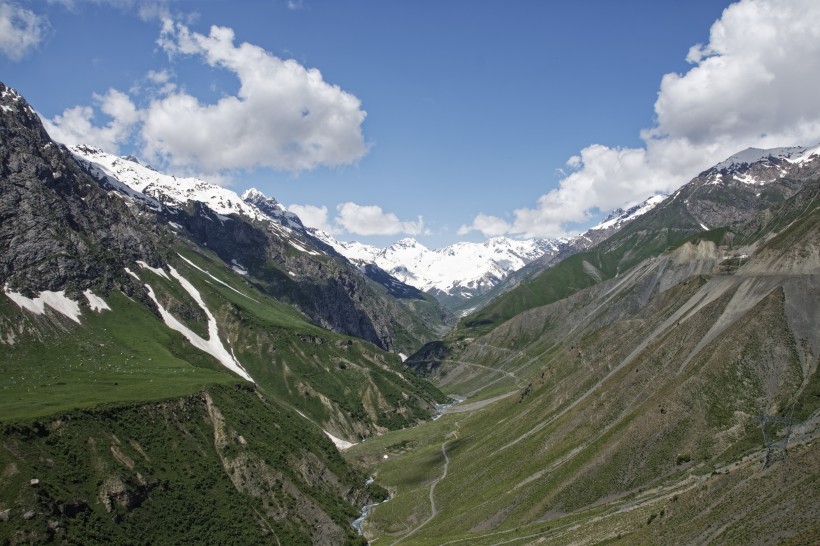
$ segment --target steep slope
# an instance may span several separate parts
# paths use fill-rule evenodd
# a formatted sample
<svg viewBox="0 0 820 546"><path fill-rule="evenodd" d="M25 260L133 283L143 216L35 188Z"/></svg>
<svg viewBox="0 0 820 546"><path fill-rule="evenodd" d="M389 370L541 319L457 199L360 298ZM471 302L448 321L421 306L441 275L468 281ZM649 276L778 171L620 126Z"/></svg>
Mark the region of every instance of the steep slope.
<svg viewBox="0 0 820 546"><path fill-rule="evenodd" d="M355 539L349 524L362 504L373 499L360 476L340 459L334 443L342 447L393 428L416 424L430 416L442 393L401 366L400 358L363 340L331 332L307 321L301 313L261 292L247 271L197 242L195 226L225 223L259 229L247 222L222 216L198 202L172 207L110 178L95 179L79 165L67 149L52 142L23 98L0 84L0 258L4 267L0 271L0 419L3 423L0 453L0 542L37 543L53 539L87 543L171 540L180 542L210 540L214 535L244 542L337 543ZM227 238L226 231L202 229L214 238Z"/></svg>
<svg viewBox="0 0 820 546"><path fill-rule="evenodd" d="M37 116L21 96L0 83L0 161L2 189L0 196L0 266L0 281L5 287L52 291L63 289L76 296L91 286L91 279L108 290L115 287L132 296L139 290L122 268L140 258L154 265L159 258L159 252L150 236L145 235L146 228L130 213L125 203L102 190L72 161L64 149L54 144L44 130Z"/></svg>
<svg viewBox="0 0 820 546"><path fill-rule="evenodd" d="M297 216L284 210L277 202L256 191L249 191L242 197L227 189L193 178L180 178L160 173L129 158L118 157L89 146L72 147L72 154L107 188L127 196L142 206L147 214L154 214L184 237L208 248L274 298L294 306L322 327L371 341L384 349L409 352L439 334L443 327L444 312L431 300L422 301L427 314L423 319L415 315L414 310L396 299L387 288L368 281L365 275L307 232Z"/></svg>
<svg viewBox="0 0 820 546"><path fill-rule="evenodd" d="M4 469L0 489L0 538L6 545L57 542L92 544L166 543L323 544L355 543L357 539L349 524L360 505L373 495L364 484L364 476L351 471L334 447L316 430L305 426L300 416L257 394L252 388L237 386L211 386L193 395L162 402L123 404L97 411L73 411L40 421L4 425L0 439L0 468Z"/></svg>
<svg viewBox="0 0 820 546"><path fill-rule="evenodd" d="M756 212L747 222L699 234L626 270L546 305L529 308L480 336L430 348L425 364L447 391L474 398L422 430L394 434L355 448L349 455L369 467L380 484L396 489L392 507L377 507L367 522L368 535L421 544L462 543L598 543L623 539L629 543L816 543L820 536L817 520L820 465L815 444L820 433L819 367L820 359L820 178L801 180L802 189L780 204ZM372 455L386 451L391 459L374 467Z"/></svg>

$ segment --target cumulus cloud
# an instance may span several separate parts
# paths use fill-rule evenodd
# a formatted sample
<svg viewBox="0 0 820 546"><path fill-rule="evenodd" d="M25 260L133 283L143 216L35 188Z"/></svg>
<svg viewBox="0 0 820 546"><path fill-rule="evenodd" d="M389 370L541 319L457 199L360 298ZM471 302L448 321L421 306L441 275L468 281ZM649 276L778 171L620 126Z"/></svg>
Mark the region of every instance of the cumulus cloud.
<svg viewBox="0 0 820 546"><path fill-rule="evenodd" d="M238 93L224 97L214 103L204 103L175 84L170 70L149 71L145 77L151 99L138 110L128 95L116 90L94 97L101 111L113 118L106 126L95 125L95 109L90 106L75 106L44 122L54 138L67 144L79 142L96 145L112 153L136 134L141 144L143 156L175 172L204 173L211 179L223 178L240 169L268 168L298 172L325 166L336 167L356 162L368 152L361 127L366 115L358 98L324 81L319 70L306 68L294 60L283 60L250 43L235 45L233 30L223 27L212 27L209 36L193 32L182 24L165 18L158 44L171 56L197 56L207 65L233 73L241 83ZM123 1L124 5L139 6L143 3ZM165 5L149 2L144 5ZM131 93L139 94L138 86Z"/></svg>
<svg viewBox="0 0 820 546"><path fill-rule="evenodd" d="M356 162L369 151L360 128L366 115L358 98L324 81L319 70L306 68L294 60L283 60L248 42L235 45L233 29L213 26L208 35L192 32L184 25L166 20L158 44L171 56L188 55L200 57L210 66L227 70L235 74L241 84L237 95L226 96L214 103L202 103L195 97L181 90L151 102L146 109L141 134L145 143L144 152L148 157L165 159L172 166L196 166L204 171L212 170L265 167L296 172L313 169L319 166L338 166Z"/></svg>
<svg viewBox="0 0 820 546"><path fill-rule="evenodd" d="M624 148L591 145L569 159L566 165L572 171L559 182L559 187L540 197L535 207L516 209L508 219L481 214L458 230L462 234L477 230L490 237L502 233L529 236L554 236L563 234L566 224L587 221L592 213L635 203L657 192L671 192L704 169L747 147L771 147L814 144L820 141L820 51L820 4L814 0L742 0L727 8L711 28L709 42L691 47L685 59L694 66L684 74L669 73L663 76L655 105L656 125L641 132L644 147Z"/></svg>
<svg viewBox="0 0 820 546"><path fill-rule="evenodd" d="M325 206L303 205L295 204L287 207L289 211L294 213L298 216L305 226L318 229L330 233L336 233L337 229L329 223L328 214L328 208Z"/></svg>
<svg viewBox="0 0 820 546"><path fill-rule="evenodd" d="M46 19L25 8L10 2L0 1L0 53L14 61L19 61L39 45L45 37L46 30L48 26Z"/></svg>
<svg viewBox="0 0 820 546"><path fill-rule="evenodd" d="M417 235L428 233L424 226L423 218L419 216L417 221L402 221L393 213L385 213L382 208L376 205L361 205L349 202L337 205L337 211L336 224L342 229L352 234L365 236L378 235L395 235L400 234Z"/></svg>
<svg viewBox="0 0 820 546"><path fill-rule="evenodd" d="M89 106L79 106L67 109L60 115L55 116L52 120L43 119L44 126L52 138L59 142L69 145L82 144L92 144L98 146L111 153L118 153L119 145L126 142L140 118L140 114L131 99L124 93L112 88L104 95L94 95L94 100L98 106L100 111L111 119L105 126L94 125L96 110Z"/></svg>
<svg viewBox="0 0 820 546"><path fill-rule="evenodd" d="M386 212L378 205L361 205L351 202L336 205L336 216L331 220L327 206L302 205L296 204L287 206L288 210L298 215L304 225L336 235L347 233L348 234L365 236L384 235L420 235L430 233L424 226L423 219L420 215L416 221L401 221L395 213Z"/></svg>

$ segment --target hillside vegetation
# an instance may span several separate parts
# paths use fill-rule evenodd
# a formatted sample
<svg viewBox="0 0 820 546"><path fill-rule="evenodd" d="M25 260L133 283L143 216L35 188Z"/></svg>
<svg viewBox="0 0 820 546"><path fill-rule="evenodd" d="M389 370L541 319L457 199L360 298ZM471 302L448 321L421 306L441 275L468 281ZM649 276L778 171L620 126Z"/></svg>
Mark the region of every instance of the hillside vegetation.
<svg viewBox="0 0 820 546"><path fill-rule="evenodd" d="M372 542L417 544L594 543L622 540L626 543L780 542L811 543L820 539L816 508L820 505L816 441L820 428L820 336L818 329L820 254L820 185L815 179L782 205L759 213L749 222L688 237L677 246L601 280L545 305L528 307L485 334L434 346L413 357L418 366L429 371L445 391L470 397L465 405L453 407L433 425L386 435L353 448L347 455L365 466L395 497L375 510L364 526ZM776 445L767 450L761 428L763 418L768 438L782 441L788 435L787 460L776 460L785 453Z"/></svg>

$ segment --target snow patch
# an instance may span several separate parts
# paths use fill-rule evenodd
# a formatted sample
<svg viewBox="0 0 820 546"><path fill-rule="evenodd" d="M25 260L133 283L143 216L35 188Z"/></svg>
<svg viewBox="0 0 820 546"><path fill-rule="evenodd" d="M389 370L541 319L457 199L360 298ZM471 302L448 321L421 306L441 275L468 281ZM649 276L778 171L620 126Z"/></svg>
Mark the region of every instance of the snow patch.
<svg viewBox="0 0 820 546"><path fill-rule="evenodd" d="M233 355L227 351L219 337L216 319L207 307L199 292L192 284L169 265L171 274L197 303L205 313L208 320L208 332L209 338L205 340L179 321L163 308L157 299L151 285L145 284L149 296L157 306L166 325L172 329L181 333L193 345L199 349L210 354L227 368L248 381L255 382Z"/></svg>
<svg viewBox="0 0 820 546"><path fill-rule="evenodd" d="M127 267L123 268L126 272L127 273L139 281L140 280L139 276Z"/></svg>
<svg viewBox="0 0 820 546"><path fill-rule="evenodd" d="M636 218L645 214L656 207L659 204L665 200L668 196L663 194L658 194L649 198L642 203L626 210L618 209L604 221L593 227L589 230L600 230L619 227L628 222L630 222Z"/></svg>
<svg viewBox="0 0 820 546"><path fill-rule="evenodd" d="M323 430L323 431L332 441L339 451L343 451L348 449L356 444L339 438L327 431Z"/></svg>
<svg viewBox="0 0 820 546"><path fill-rule="evenodd" d="M141 268L146 269L157 275L166 279L170 281L170 279L164 270L160 268L154 268L149 265L145 262L140 260L136 262Z"/></svg>
<svg viewBox="0 0 820 546"><path fill-rule="evenodd" d="M231 262L231 266L234 271L241 275L246 276L248 273L247 269L242 265L239 263L234 259L232 259Z"/></svg>
<svg viewBox="0 0 820 546"><path fill-rule="evenodd" d="M23 294L11 291L5 285L4 293L21 308L32 312L38 315L44 314L46 305L70 319L80 324L81 311L78 303L65 296L65 291L54 292L50 291L43 291L36 297L32 299L25 296Z"/></svg>
<svg viewBox="0 0 820 546"><path fill-rule="evenodd" d="M96 295L89 289L86 289L83 293L87 300L92 311L101 312L104 310L110 311L111 309L104 300L100 297Z"/></svg>
<svg viewBox="0 0 820 546"><path fill-rule="evenodd" d="M19 293L10 291L7 286L4 289L4 293L15 303L21 308L25 309L38 315L44 314L44 302L40 297L31 299Z"/></svg>
<svg viewBox="0 0 820 546"><path fill-rule="evenodd" d="M304 252L311 255L320 255L320 253L315 251L310 250L301 245L292 239L288 241L291 246L302 252Z"/></svg>

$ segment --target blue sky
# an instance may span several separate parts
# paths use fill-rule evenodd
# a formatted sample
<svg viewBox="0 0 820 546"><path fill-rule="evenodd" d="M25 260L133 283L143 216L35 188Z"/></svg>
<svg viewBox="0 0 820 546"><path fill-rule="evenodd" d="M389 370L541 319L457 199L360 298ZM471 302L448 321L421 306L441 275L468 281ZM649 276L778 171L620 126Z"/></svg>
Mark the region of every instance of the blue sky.
<svg viewBox="0 0 820 546"><path fill-rule="evenodd" d="M87 142L121 154L131 153L165 170L198 175L240 191L254 186L340 239L384 245L408 235L433 248L461 240L477 241L496 235L523 237L563 235L593 223L605 212L678 187L706 167L747 146L809 145L820 141L820 106L816 91L820 68L820 16L815 2L800 0L744 0L730 7L730 2L666 0L618 2L348 1L278 1L0 0L0 80L20 91L46 121L52 136L66 143Z"/></svg>

